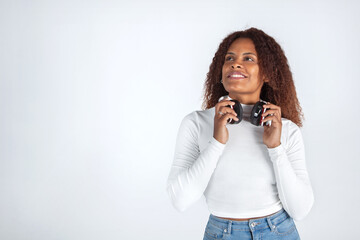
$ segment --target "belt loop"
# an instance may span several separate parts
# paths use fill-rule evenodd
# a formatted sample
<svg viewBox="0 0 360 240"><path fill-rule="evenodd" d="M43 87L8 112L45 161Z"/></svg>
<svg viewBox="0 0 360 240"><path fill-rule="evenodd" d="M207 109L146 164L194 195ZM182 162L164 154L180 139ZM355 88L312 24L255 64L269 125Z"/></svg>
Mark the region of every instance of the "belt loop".
<svg viewBox="0 0 360 240"><path fill-rule="evenodd" d="M228 234L231 234L232 221L230 220L228 223L228 230L227 228Z"/></svg>
<svg viewBox="0 0 360 240"><path fill-rule="evenodd" d="M270 217L268 217L266 218L269 226L271 230L272 233L275 229L276 227L276 226L272 224L271 219L270 221Z"/></svg>

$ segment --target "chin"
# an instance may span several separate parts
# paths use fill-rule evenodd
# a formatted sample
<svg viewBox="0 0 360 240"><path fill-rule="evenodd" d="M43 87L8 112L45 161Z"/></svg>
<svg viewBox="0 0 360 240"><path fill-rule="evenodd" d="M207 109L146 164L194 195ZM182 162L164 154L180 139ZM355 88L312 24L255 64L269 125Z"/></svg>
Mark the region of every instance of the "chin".
<svg viewBox="0 0 360 240"><path fill-rule="evenodd" d="M227 92L235 94L245 93L254 92L249 89L245 88L228 88L224 90L228 91Z"/></svg>

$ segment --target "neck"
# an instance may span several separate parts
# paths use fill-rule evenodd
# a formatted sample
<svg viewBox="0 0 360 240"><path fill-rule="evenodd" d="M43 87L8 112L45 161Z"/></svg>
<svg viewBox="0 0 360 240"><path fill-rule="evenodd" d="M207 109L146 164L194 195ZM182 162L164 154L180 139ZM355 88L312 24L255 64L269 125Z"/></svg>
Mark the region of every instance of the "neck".
<svg viewBox="0 0 360 240"><path fill-rule="evenodd" d="M259 101L260 101L260 96L256 96L252 95L253 96L247 95L238 95L229 93L229 97L238 101L243 104L249 105L253 105Z"/></svg>

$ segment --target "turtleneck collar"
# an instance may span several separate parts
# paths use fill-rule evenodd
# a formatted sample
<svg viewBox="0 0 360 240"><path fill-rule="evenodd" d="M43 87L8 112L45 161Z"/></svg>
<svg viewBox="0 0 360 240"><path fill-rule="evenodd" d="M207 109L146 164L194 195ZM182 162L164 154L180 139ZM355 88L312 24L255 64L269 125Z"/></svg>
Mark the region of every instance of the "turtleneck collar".
<svg viewBox="0 0 360 240"><path fill-rule="evenodd" d="M253 108L255 104L246 104L240 103L243 109L243 114L246 115L250 115ZM223 96L227 99L231 100L233 98L229 97L229 95L228 95Z"/></svg>
<svg viewBox="0 0 360 240"><path fill-rule="evenodd" d="M252 110L254 106L254 104L250 105L246 104L242 104L241 102L241 105L243 109L243 114L246 115L250 115Z"/></svg>

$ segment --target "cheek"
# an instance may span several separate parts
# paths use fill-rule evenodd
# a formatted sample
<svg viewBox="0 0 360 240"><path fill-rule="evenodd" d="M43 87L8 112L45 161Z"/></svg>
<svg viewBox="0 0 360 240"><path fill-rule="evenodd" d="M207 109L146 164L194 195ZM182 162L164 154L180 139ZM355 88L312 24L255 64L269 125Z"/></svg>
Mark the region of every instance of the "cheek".
<svg viewBox="0 0 360 240"><path fill-rule="evenodd" d="M226 67L224 66L226 65L223 65L222 70L222 77L225 73Z"/></svg>
<svg viewBox="0 0 360 240"><path fill-rule="evenodd" d="M252 67L247 69L249 69L249 73L253 76L251 77L258 77L259 71L258 67Z"/></svg>

